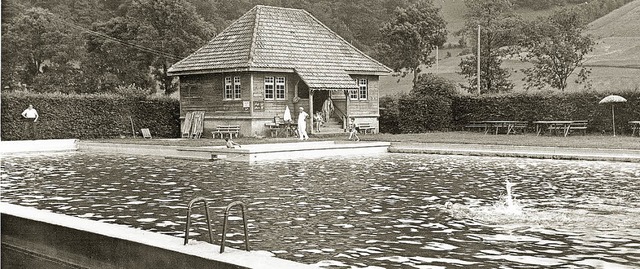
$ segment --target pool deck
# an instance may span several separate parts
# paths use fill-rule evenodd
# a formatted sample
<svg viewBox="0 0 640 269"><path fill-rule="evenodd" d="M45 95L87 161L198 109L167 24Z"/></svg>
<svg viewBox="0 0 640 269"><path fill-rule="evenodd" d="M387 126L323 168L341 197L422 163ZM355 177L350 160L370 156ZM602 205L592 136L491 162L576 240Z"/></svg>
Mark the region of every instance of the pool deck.
<svg viewBox="0 0 640 269"><path fill-rule="evenodd" d="M265 144L246 145L238 149L228 149L223 146L209 147L187 147L133 144L106 143L68 139L64 140L6 141L1 141L0 154L39 153L53 151L82 151L125 154L158 156L198 160L211 160L213 155L262 153L277 154L288 156L294 156L290 153L304 155L312 148L343 149L352 154L361 154L361 149L374 148L388 148L388 152L395 153L482 156L572 160L629 162L640 163L640 150L622 149L580 148L501 145L443 143L389 142L364 141L358 142L341 142L325 141ZM322 154L336 154L328 151Z"/></svg>
<svg viewBox="0 0 640 269"><path fill-rule="evenodd" d="M391 145L388 152L397 153L413 153L426 154L449 155L483 156L500 157L514 157L525 158L548 159L573 160L598 161L633 162L640 163L640 150L619 149L579 148L557 147L523 146L503 145L467 144L435 143L408 143L396 142Z"/></svg>

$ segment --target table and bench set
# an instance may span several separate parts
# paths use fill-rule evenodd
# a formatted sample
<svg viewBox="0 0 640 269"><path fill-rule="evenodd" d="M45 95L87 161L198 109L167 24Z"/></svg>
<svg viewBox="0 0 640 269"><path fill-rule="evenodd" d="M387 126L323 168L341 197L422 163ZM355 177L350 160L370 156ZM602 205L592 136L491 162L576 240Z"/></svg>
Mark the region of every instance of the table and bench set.
<svg viewBox="0 0 640 269"><path fill-rule="evenodd" d="M463 127L468 130L480 130L487 134L490 132L497 134L501 133L510 134L524 133L529 128L530 124L535 125L535 133L539 136L545 133L567 136L574 131L580 131L585 135L588 125L588 120L562 120L560 121L478 121L471 121ZM632 136L636 135L640 136L640 121L629 121L632 131Z"/></svg>
<svg viewBox="0 0 640 269"><path fill-rule="evenodd" d="M503 130L506 135L511 134L524 133L529 127L529 121L472 121L463 127L467 129L478 129L482 130L487 134L491 132L499 135ZM535 131L538 136L546 132L547 131L554 134L561 134L566 137L573 131L579 130L586 133L588 121L584 120L569 120L565 121L532 121L531 124L535 125Z"/></svg>

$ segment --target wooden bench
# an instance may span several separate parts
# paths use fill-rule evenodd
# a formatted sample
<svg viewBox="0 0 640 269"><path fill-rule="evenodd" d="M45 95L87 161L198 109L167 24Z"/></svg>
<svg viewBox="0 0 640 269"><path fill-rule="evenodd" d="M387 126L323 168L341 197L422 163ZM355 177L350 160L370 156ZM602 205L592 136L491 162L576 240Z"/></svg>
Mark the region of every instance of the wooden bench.
<svg viewBox="0 0 640 269"><path fill-rule="evenodd" d="M588 122L587 120L581 120L577 121L574 121L574 122L570 124L569 129L570 132L575 130L579 130L583 132L583 135L586 135L586 133Z"/></svg>
<svg viewBox="0 0 640 269"><path fill-rule="evenodd" d="M370 132L373 134L375 130L375 127L371 126L371 124L369 123L360 123L356 125L360 131L364 134L368 133L366 132Z"/></svg>
<svg viewBox="0 0 640 269"><path fill-rule="evenodd" d="M578 130L583 131L583 134L587 134L586 133L588 122L587 120L578 120L574 121L559 121L558 123L550 124L548 128L547 129L554 132L561 131L565 137L569 135L572 131Z"/></svg>
<svg viewBox="0 0 640 269"><path fill-rule="evenodd" d="M528 122L522 121L524 122L515 122L511 128L514 134L518 132L518 131L521 133L525 133L525 132L528 127Z"/></svg>
<svg viewBox="0 0 640 269"><path fill-rule="evenodd" d="M470 130L473 129L480 129L484 131L486 133L488 130L489 125L485 123L480 121L471 121L466 125L463 127Z"/></svg>
<svg viewBox="0 0 640 269"><path fill-rule="evenodd" d="M218 125L212 132L213 138L216 138L217 135L220 135L220 138L224 138L227 133L231 139L232 137L233 139L234 133L236 138L237 138L239 134L240 126L238 125Z"/></svg>

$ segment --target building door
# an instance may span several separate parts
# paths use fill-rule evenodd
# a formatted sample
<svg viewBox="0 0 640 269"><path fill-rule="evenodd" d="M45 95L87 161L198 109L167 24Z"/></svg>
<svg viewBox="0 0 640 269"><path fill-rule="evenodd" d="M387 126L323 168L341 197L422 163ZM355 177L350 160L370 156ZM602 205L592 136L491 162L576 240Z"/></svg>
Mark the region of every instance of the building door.
<svg viewBox="0 0 640 269"><path fill-rule="evenodd" d="M313 102L313 110L315 111L311 111L315 114L317 112L321 112L323 108L323 105L325 101L329 96L329 91L324 91L320 90L318 91L314 91Z"/></svg>

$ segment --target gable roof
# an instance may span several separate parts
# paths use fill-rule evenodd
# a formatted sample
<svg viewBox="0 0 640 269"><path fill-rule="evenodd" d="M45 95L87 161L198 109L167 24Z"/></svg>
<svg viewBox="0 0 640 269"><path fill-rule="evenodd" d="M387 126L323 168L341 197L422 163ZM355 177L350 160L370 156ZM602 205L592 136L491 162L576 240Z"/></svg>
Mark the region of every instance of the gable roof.
<svg viewBox="0 0 640 269"><path fill-rule="evenodd" d="M393 71L362 52L340 37L305 10L257 5L247 12L204 46L192 54L173 65L168 71L169 75L213 73L236 71L271 71L296 72L311 89L352 89L357 86L348 74L364 74L385 75Z"/></svg>

